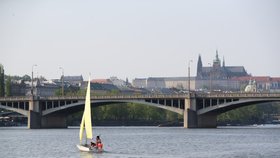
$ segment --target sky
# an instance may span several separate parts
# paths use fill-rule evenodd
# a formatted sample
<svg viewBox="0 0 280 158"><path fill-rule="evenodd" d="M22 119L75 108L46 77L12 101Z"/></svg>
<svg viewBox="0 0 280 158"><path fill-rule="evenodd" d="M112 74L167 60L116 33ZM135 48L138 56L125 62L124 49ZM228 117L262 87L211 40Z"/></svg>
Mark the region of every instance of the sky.
<svg viewBox="0 0 280 158"><path fill-rule="evenodd" d="M208 66L208 63L212 63L217 49L221 59L225 58L226 66L244 66L247 72L255 76L265 76L280 77L280 1L276 0L193 0L189 1L181 0L101 0L0 0L0 62L4 67L6 75L31 75L32 67L36 76L43 76L49 79L60 78L62 71L59 67L63 68L65 76L74 75L82 75L86 79L90 74L92 78L107 78L114 76L123 79L129 79L151 77L176 77L187 76L187 68L190 60L191 76L195 76L198 57L199 53L202 58L203 66Z"/></svg>

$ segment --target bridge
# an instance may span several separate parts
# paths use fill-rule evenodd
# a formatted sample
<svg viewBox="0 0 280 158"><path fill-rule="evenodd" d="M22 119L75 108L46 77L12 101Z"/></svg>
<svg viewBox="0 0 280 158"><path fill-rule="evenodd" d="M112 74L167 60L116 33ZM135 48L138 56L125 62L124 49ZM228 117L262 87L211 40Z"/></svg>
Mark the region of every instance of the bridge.
<svg viewBox="0 0 280 158"><path fill-rule="evenodd" d="M197 93L193 92L189 94L163 95L128 95L106 96L91 96L91 106L93 107L119 103L137 103L164 109L183 115L185 128L213 128L217 127L217 116L222 113L226 112L230 110L254 104L270 102L280 102L280 93ZM67 124L66 120L67 116L75 112L84 110L85 97L73 96L68 96L66 97L8 97L0 98L0 108L16 112L28 117L28 128L32 129L43 128L67 128Z"/></svg>

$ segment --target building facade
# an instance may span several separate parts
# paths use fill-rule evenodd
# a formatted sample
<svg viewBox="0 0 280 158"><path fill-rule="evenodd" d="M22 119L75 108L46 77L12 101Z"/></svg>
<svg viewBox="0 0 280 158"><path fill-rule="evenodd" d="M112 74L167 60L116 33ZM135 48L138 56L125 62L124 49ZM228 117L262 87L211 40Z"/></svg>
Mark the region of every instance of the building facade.
<svg viewBox="0 0 280 158"><path fill-rule="evenodd" d="M55 94L60 88L61 90L61 86L51 81L41 81L37 79L33 83L33 95L35 96L46 97L51 96L55 96ZM28 81L24 83L28 86L26 86L26 96L31 96L31 82Z"/></svg>
<svg viewBox="0 0 280 158"><path fill-rule="evenodd" d="M83 81L83 76L81 75L79 76L63 76L64 83L65 82L67 82L71 84L72 85L76 86L80 86L81 84L84 80ZM62 80L61 78L60 80Z"/></svg>
<svg viewBox="0 0 280 158"><path fill-rule="evenodd" d="M239 82L242 91L248 84L249 86L250 82L254 82L256 86L256 91L259 92L280 92L280 78L278 77L260 76L250 76L246 77L238 77L231 79Z"/></svg>
<svg viewBox="0 0 280 158"><path fill-rule="evenodd" d="M183 90L184 89L188 89L188 77L151 77L147 78L137 78L132 81L132 86L136 87L137 88L145 88L149 89L158 88L174 88ZM190 89L193 90L195 89L195 77L190 77Z"/></svg>
<svg viewBox="0 0 280 158"><path fill-rule="evenodd" d="M11 96L22 96L26 95L27 90L27 86L24 82L23 80L18 80L20 81L12 81L11 84Z"/></svg>
<svg viewBox="0 0 280 158"><path fill-rule="evenodd" d="M136 78L132 80L132 86L138 88L147 88L147 78Z"/></svg>

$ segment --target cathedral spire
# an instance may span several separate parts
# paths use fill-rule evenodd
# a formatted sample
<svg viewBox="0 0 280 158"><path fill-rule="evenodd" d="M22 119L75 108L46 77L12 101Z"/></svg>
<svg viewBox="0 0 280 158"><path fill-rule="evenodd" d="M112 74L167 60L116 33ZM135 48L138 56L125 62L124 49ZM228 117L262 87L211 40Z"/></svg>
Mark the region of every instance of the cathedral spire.
<svg viewBox="0 0 280 158"><path fill-rule="evenodd" d="M218 51L216 48L216 61L218 61L219 60Z"/></svg>
<svg viewBox="0 0 280 158"><path fill-rule="evenodd" d="M213 61L213 67L221 67L221 62L219 58L218 51L217 49L216 52L216 57Z"/></svg>
<svg viewBox="0 0 280 158"><path fill-rule="evenodd" d="M202 69L203 65L202 64L201 55L199 54L197 65L197 77L202 77Z"/></svg>

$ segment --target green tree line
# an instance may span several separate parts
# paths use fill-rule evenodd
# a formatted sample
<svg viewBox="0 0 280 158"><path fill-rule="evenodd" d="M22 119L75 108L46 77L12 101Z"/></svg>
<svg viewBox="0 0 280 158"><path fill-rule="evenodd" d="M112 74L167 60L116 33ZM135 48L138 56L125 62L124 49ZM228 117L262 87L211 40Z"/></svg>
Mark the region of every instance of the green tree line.
<svg viewBox="0 0 280 158"><path fill-rule="evenodd" d="M145 105L130 103L123 103L121 104L114 104L102 106L94 107L92 109L92 116L93 122L100 121L107 121L124 122L128 121L159 122L183 122L183 116L173 112L158 108ZM267 123L272 120L273 114L280 114L280 103L263 103L265 104L253 105L244 107L229 111L218 116L218 125L233 124L247 125L250 124L260 124ZM82 117L82 111L70 116L68 120L72 125L74 121L78 126Z"/></svg>
<svg viewBox="0 0 280 158"><path fill-rule="evenodd" d="M260 124L269 123L274 119L273 116L274 115L280 114L280 103L262 103L264 104L252 105L248 106L229 111L218 116L218 123L221 124L245 124L243 125L250 124Z"/></svg>
<svg viewBox="0 0 280 158"><path fill-rule="evenodd" d="M175 122L182 121L182 116L176 113L172 112L162 109L145 105L138 104L132 103L123 103L121 104L114 104L102 106L100 106L92 108L92 116L93 122L98 121L113 121L117 122L136 121L151 122L155 121L162 122ZM69 117L68 120L72 125L74 121L79 123L82 117L82 111L79 112Z"/></svg>

